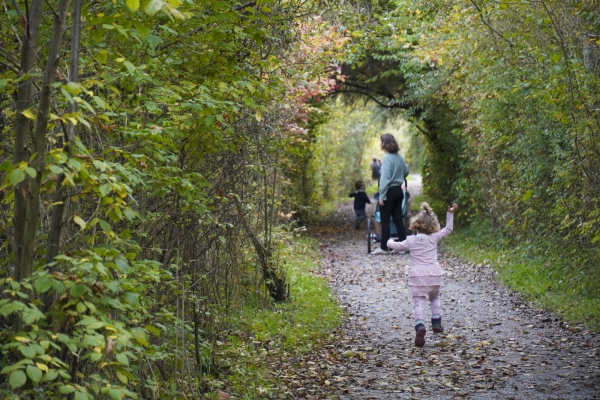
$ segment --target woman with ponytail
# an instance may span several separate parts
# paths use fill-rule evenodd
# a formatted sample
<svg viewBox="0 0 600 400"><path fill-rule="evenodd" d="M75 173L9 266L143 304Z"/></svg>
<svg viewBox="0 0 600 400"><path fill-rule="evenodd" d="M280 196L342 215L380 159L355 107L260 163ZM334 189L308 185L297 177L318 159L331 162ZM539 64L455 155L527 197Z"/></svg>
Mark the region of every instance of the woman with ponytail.
<svg viewBox="0 0 600 400"><path fill-rule="evenodd" d="M429 297L432 313L432 329L435 334L443 332L441 321L440 290L443 272L437 260L437 245L443 238L451 233L453 229L453 214L459 206L455 203L448 207L446 225L441 231L437 217L431 208L427 203L421 203L421 211L410 222L409 229L417 233L400 242L396 242L390 239L387 243L388 248L396 250L410 250L411 265L408 278L408 283L414 302L416 335L415 340L415 346L422 347L425 343L426 329L424 323L424 313L426 298Z"/></svg>

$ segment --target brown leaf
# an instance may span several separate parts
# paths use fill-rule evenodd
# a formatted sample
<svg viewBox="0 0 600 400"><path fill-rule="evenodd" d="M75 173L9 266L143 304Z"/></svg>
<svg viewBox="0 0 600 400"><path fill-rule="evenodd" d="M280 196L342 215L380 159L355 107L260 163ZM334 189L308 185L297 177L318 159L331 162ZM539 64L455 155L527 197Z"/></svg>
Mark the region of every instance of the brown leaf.
<svg viewBox="0 0 600 400"><path fill-rule="evenodd" d="M228 393L221 391L220 390L218 394L219 396L219 400L230 400L230 395Z"/></svg>
<svg viewBox="0 0 600 400"><path fill-rule="evenodd" d="M19 15L18 18L18 22L24 30L27 29L28 22L26 17L22 15Z"/></svg>
<svg viewBox="0 0 600 400"><path fill-rule="evenodd" d="M60 70L61 69L56 69L56 76L58 80L62 82L64 81L68 81L68 80Z"/></svg>
<svg viewBox="0 0 600 400"><path fill-rule="evenodd" d="M105 354L108 355L111 353L114 348L115 344L115 342L111 339L109 338L107 341L107 345L105 349Z"/></svg>

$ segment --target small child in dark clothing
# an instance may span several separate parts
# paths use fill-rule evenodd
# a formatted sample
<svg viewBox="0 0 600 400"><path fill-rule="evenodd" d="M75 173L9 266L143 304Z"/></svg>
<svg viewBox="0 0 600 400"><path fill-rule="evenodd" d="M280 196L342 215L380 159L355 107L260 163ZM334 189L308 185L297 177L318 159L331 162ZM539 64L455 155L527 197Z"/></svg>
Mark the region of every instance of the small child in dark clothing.
<svg viewBox="0 0 600 400"><path fill-rule="evenodd" d="M354 197L354 209L356 214L355 229L359 229L362 222L366 220L366 212L365 208L367 203L371 203L369 198L365 192L365 183L362 181L357 181L355 184L356 191L351 193L348 197Z"/></svg>

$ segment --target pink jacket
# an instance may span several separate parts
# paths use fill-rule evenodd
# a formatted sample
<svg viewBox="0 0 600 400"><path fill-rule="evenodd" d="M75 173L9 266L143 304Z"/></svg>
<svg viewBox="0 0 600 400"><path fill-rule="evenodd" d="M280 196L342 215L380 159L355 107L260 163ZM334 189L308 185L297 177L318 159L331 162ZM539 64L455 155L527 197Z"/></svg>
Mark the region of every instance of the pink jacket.
<svg viewBox="0 0 600 400"><path fill-rule="evenodd" d="M395 242L390 239L387 244L388 248L396 250L409 250L412 266L409 272L408 285L411 289L412 294L422 296L438 291L441 284L443 271L440 266L437 259L437 245L443 238L452 232L453 228L453 213L447 213L447 219L446 226L438 232L430 234L419 234L407 237L407 239L401 242Z"/></svg>

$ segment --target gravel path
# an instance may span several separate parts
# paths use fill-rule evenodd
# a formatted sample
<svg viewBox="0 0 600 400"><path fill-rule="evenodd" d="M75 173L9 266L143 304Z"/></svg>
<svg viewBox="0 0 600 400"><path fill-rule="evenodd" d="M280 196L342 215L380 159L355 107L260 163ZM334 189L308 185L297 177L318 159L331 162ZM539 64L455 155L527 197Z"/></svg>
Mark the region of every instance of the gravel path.
<svg viewBox="0 0 600 400"><path fill-rule="evenodd" d="M428 322L427 344L422 348L414 347L413 306L406 278L410 255L367 255L366 250L366 231L352 229L353 213L351 204L345 204L328 220L308 228L309 233L320 240L323 259L322 273L329 281L346 311L345 323L322 350L290 363L281 373L287 379L293 398L362 399L600 399L600 335L587 331L583 326L570 326L552 314L536 308L510 292L496 281L494 271L486 266L470 264L445 254L441 245L440 262L445 272L442 296L444 334L432 334ZM431 316L427 307L426 321Z"/></svg>

